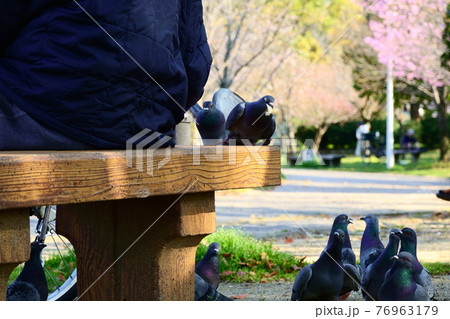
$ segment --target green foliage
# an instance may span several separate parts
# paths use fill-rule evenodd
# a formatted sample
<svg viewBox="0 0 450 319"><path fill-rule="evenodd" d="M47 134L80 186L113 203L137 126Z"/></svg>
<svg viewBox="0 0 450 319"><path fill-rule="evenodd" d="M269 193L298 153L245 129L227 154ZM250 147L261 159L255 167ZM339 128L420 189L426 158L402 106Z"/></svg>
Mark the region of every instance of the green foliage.
<svg viewBox="0 0 450 319"><path fill-rule="evenodd" d="M226 281L248 282L249 281L270 281L279 280L283 278L287 280L294 280L297 274L299 269L305 265L303 261L289 254L279 251L273 247L271 242L261 241L244 234L239 228L227 228L221 227L214 233L208 236L199 244L196 255L197 263L204 256L210 243L217 242L221 245L220 258L220 266L221 280Z"/></svg>

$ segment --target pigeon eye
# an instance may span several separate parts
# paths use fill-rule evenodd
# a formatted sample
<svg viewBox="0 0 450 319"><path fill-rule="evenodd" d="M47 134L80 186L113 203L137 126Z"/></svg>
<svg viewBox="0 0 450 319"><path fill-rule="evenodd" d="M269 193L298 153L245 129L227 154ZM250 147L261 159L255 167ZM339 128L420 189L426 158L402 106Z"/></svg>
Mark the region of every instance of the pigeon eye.
<svg viewBox="0 0 450 319"><path fill-rule="evenodd" d="M403 257L403 261L404 259L406 262L407 258L408 257Z"/></svg>

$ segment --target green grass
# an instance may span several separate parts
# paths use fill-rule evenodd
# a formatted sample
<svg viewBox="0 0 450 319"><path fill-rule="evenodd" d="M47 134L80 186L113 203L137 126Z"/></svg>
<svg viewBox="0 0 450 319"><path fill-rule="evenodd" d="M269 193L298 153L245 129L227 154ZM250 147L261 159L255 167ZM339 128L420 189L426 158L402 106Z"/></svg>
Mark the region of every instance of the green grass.
<svg viewBox="0 0 450 319"><path fill-rule="evenodd" d="M271 242L260 241L250 236L246 235L238 228L219 228L216 232L206 237L200 244L197 250L196 261L200 260L206 252L209 244L213 242L217 242L221 245L220 258L221 281L249 282L274 281L284 279L290 281L294 281L299 269L305 265L303 261L289 254L279 251L273 247Z"/></svg>
<svg viewBox="0 0 450 319"><path fill-rule="evenodd" d="M449 275L450 271L450 263L437 262L435 263L422 263L422 266L427 269L430 273L432 275Z"/></svg>
<svg viewBox="0 0 450 319"><path fill-rule="evenodd" d="M405 165L400 165L396 163L392 169L388 170L384 161L373 157L370 158L370 162L363 163L361 157L347 156L341 160L341 167L335 168L327 167L320 165L320 166L315 163L304 163L300 166L296 166L296 168L309 168L330 170L339 171L369 172L396 173L414 175L434 176L443 177L450 177L450 163L445 163L439 162L439 151L433 150L421 154L419 161L415 163L411 163L409 154L406 156L407 164ZM288 166L283 166L287 168Z"/></svg>
<svg viewBox="0 0 450 319"><path fill-rule="evenodd" d="M65 263L64 263L59 255L54 255L45 260L45 267L49 272L44 271L49 289L49 293L53 292L59 286L67 279L69 275L76 267L76 259L72 254L63 255ZM14 281L19 275L23 268L23 264L14 269L10 276L8 281L8 285ZM56 281L57 287L55 284Z"/></svg>

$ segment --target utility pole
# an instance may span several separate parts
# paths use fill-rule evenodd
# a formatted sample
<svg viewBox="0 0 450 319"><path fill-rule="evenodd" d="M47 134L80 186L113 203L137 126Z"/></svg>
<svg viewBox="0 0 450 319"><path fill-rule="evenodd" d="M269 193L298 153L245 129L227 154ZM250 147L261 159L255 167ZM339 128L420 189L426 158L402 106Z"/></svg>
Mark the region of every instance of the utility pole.
<svg viewBox="0 0 450 319"><path fill-rule="evenodd" d="M386 165L387 169L393 168L395 163L395 159L393 151L394 149L394 105L393 90L392 59L390 59L388 63L387 70L387 107L386 130Z"/></svg>

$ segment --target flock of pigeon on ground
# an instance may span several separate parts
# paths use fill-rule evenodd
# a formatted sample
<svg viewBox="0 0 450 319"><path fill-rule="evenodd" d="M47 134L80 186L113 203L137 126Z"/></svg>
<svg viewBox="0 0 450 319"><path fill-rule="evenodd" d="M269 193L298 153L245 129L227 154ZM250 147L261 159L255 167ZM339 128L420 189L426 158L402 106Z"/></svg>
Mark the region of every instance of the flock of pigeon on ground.
<svg viewBox="0 0 450 319"><path fill-rule="evenodd" d="M275 100L272 96L267 95L256 101L252 102L246 102L238 95L230 90L225 88L220 88L213 96L212 101L207 101L203 103L203 108L196 104L189 109L196 119L196 126L202 138L203 145L214 145L221 144L228 145L234 141L237 145L256 145L260 139L263 145L268 145L276 128L276 123L273 115L274 111L273 108Z"/></svg>
<svg viewBox="0 0 450 319"><path fill-rule="evenodd" d="M412 228L390 229L388 243L385 248L379 237L379 225L378 218L374 215L370 215L360 218L367 223L361 240L360 257L360 264L357 266L347 227L353 220L346 215L342 214L335 218L329 237L328 243L316 262L303 267L299 272L294 283L292 290L291 301L334 301L347 299L350 293L361 289L365 301L423 301L434 300L434 289L429 272L419 262L416 255L417 245L417 237L415 232ZM195 300L232 300L216 291L219 284L219 256L220 244L212 243L203 259L196 265Z"/></svg>

